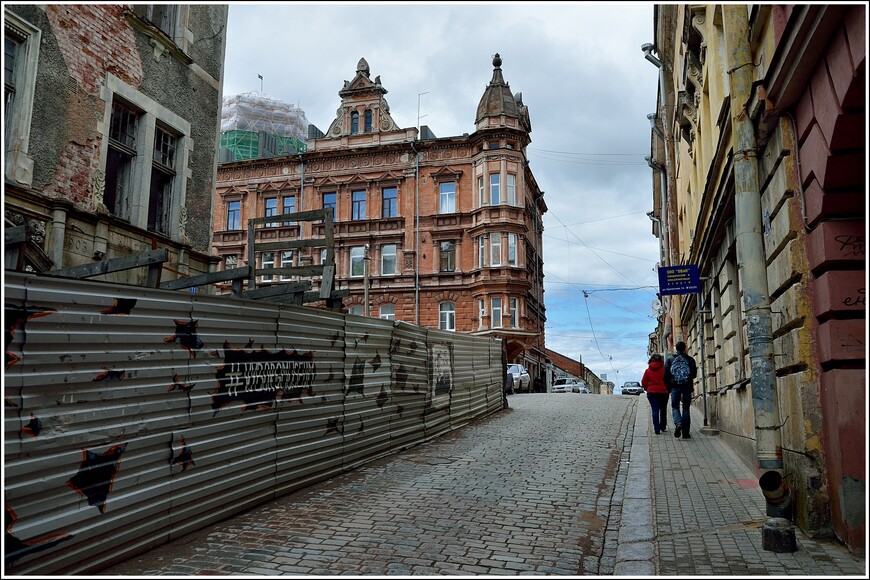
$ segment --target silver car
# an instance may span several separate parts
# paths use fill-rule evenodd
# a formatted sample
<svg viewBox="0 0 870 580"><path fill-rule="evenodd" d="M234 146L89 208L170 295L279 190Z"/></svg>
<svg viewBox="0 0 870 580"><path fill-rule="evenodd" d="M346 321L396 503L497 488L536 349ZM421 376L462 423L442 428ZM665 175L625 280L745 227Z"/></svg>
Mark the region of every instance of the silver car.
<svg viewBox="0 0 870 580"><path fill-rule="evenodd" d="M624 383L621 390L621 394L626 395L641 395L643 392L643 388L639 382L629 381Z"/></svg>

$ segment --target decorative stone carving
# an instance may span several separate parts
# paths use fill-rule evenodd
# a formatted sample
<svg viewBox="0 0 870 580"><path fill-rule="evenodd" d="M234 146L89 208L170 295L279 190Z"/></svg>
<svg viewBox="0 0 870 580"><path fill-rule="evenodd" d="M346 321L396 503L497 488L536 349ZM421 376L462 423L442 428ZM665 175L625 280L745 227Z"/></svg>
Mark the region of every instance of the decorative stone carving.
<svg viewBox="0 0 870 580"><path fill-rule="evenodd" d="M103 214L108 214L110 213L104 204L105 178L105 172L99 169L98 169L92 174L91 181L91 196L94 202L94 206L96 213Z"/></svg>

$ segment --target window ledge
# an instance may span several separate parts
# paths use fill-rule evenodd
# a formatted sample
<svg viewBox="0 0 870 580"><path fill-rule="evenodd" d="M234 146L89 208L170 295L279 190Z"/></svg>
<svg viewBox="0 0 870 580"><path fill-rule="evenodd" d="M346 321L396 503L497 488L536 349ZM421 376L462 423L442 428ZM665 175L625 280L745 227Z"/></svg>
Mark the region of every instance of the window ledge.
<svg viewBox="0 0 870 580"><path fill-rule="evenodd" d="M150 43L154 49L154 58L158 62L167 51L177 60L186 65L193 64L193 59L189 56L171 39L160 29L136 15L132 10L125 9L124 14L128 22L136 29L145 34L151 39Z"/></svg>

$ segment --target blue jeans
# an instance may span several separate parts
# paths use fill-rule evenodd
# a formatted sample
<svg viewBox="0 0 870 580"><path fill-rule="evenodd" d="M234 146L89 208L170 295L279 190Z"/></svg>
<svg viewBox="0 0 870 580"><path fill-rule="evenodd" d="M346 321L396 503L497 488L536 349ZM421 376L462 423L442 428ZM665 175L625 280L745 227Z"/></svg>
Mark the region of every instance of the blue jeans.
<svg viewBox="0 0 870 580"><path fill-rule="evenodd" d="M668 397L668 393L651 393L647 392L647 397L651 407L653 423L655 433L659 433L667 427L667 409L666 411Z"/></svg>
<svg viewBox="0 0 870 580"><path fill-rule="evenodd" d="M693 389L693 385L676 386L673 387L670 394L673 420L675 426L680 426L683 434L689 433L691 423L690 412Z"/></svg>

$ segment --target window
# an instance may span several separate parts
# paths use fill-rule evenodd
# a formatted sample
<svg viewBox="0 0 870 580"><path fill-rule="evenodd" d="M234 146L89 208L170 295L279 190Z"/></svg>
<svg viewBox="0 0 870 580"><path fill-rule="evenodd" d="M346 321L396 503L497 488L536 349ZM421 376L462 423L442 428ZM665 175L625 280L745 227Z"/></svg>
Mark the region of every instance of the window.
<svg viewBox="0 0 870 580"><path fill-rule="evenodd" d="M439 329L446 330L455 331L455 306L453 302L442 302L439 306Z"/></svg>
<svg viewBox="0 0 870 580"><path fill-rule="evenodd" d="M275 268L275 258L273 252L263 252L261 259L261 268L265 269L268 268ZM266 275L262 275L261 281L272 281L273 277L270 273Z"/></svg>
<svg viewBox="0 0 870 580"><path fill-rule="evenodd" d="M320 263L321 265L326 264L327 256L327 249L323 247L320 251Z"/></svg>
<svg viewBox="0 0 870 580"><path fill-rule="evenodd" d="M338 217L336 207L336 192L323 193L323 209L327 209L332 208L333 220L337 221Z"/></svg>
<svg viewBox="0 0 870 580"><path fill-rule="evenodd" d="M446 183L440 183L439 187L440 191L440 209L439 213L445 214L446 213L456 213L455 186L455 182L448 182Z"/></svg>
<svg viewBox="0 0 870 580"><path fill-rule="evenodd" d="M348 311L350 315L364 316L364 310L362 305L357 304L349 306L349 311Z"/></svg>
<svg viewBox="0 0 870 580"><path fill-rule="evenodd" d="M273 217L277 215L277 198L268 198L264 200L265 208L264 217ZM278 226L277 222L269 222L264 225L267 227L276 227Z"/></svg>
<svg viewBox="0 0 870 580"><path fill-rule="evenodd" d="M517 205L516 190L516 175L508 174L507 177L507 203L511 205Z"/></svg>
<svg viewBox="0 0 870 580"><path fill-rule="evenodd" d="M395 320L395 307L392 303L388 303L380 305L380 311L379 315L380 319L391 320Z"/></svg>
<svg viewBox="0 0 870 580"><path fill-rule="evenodd" d="M510 326L513 328L519 328L519 319L518 298L509 298L510 312Z"/></svg>
<svg viewBox="0 0 870 580"><path fill-rule="evenodd" d="M233 269L237 267L238 261L238 256L235 254L230 254L225 256L224 261L224 270Z"/></svg>
<svg viewBox="0 0 870 580"><path fill-rule="evenodd" d="M496 205L501 203L500 190L500 174L490 174L490 205Z"/></svg>
<svg viewBox="0 0 870 580"><path fill-rule="evenodd" d="M482 268L486 266L486 251L485 236L481 236L477 238L478 244L478 267Z"/></svg>
<svg viewBox="0 0 870 580"><path fill-rule="evenodd" d="M140 10L144 10L145 17L170 38L175 39L176 17L178 6L169 4L144 5Z"/></svg>
<svg viewBox="0 0 870 580"><path fill-rule="evenodd" d="M133 161L137 154L136 141L138 130L138 119L139 113L126 104L116 99L113 103L110 123L104 195L103 203L111 214L126 220L131 220L132 186L132 173Z"/></svg>
<svg viewBox="0 0 870 580"><path fill-rule="evenodd" d="M397 260L396 257L397 248L397 244L387 244L381 247L381 275L396 275Z"/></svg>
<svg viewBox="0 0 870 580"><path fill-rule="evenodd" d="M456 252L455 243L450 241L440 242L440 272L451 272L455 271L455 254Z"/></svg>
<svg viewBox="0 0 870 580"><path fill-rule="evenodd" d="M281 252L281 262L280 267L284 268L287 267L293 267L293 250L285 250ZM283 273L282 272L281 277L281 281L286 281L291 280L291 276Z"/></svg>
<svg viewBox="0 0 870 580"><path fill-rule="evenodd" d="M175 161L176 137L167 131L158 126L155 131L154 152L152 164L151 187L148 208L148 215L147 230L167 235L169 232L169 227L172 193L172 186L175 175L174 165Z"/></svg>
<svg viewBox="0 0 870 580"><path fill-rule="evenodd" d="M359 133L359 113L354 111L351 115L351 127L350 134L354 135Z"/></svg>
<svg viewBox="0 0 870 580"><path fill-rule="evenodd" d="M478 299L478 317L479 325L478 323L479 328L484 328L484 321L486 316L486 312L485 301L482 299Z"/></svg>
<svg viewBox="0 0 870 580"><path fill-rule="evenodd" d="M388 187L382 189L382 218L390 218L397 217L398 214L397 209L397 187Z"/></svg>
<svg viewBox="0 0 870 580"><path fill-rule="evenodd" d="M484 180L483 176L478 176L478 193L479 197L478 206L482 207L487 204L485 202L485 197Z"/></svg>
<svg viewBox="0 0 870 580"><path fill-rule="evenodd" d="M352 213L351 220L366 220L366 190L358 190L352 192Z"/></svg>
<svg viewBox="0 0 870 580"><path fill-rule="evenodd" d="M32 184L33 160L28 154L38 59L41 31L10 12L4 10L4 131L5 175L21 183L28 185Z"/></svg>
<svg viewBox="0 0 870 580"><path fill-rule="evenodd" d="M183 210L186 204L187 173L181 169L187 167L191 132L190 123L107 72L105 86L108 93L105 115L106 139L107 147L102 161L105 177L102 202L110 213L127 221L134 227L159 233L180 240L184 234Z"/></svg>
<svg viewBox="0 0 870 580"><path fill-rule="evenodd" d="M500 233L495 233L490 235L490 265L495 266L501 265L501 237L502 237Z"/></svg>
<svg viewBox="0 0 870 580"><path fill-rule="evenodd" d="M296 196L285 196L283 199L282 214L291 214L296 212ZM285 226L291 226L297 223L293 221L284 221L283 224Z"/></svg>
<svg viewBox="0 0 870 580"><path fill-rule="evenodd" d="M499 297L492 297L491 300L491 319L490 326L493 328L502 328L502 299Z"/></svg>
<svg viewBox="0 0 870 580"><path fill-rule="evenodd" d="M351 247L350 254L350 277L361 277L365 275L365 250L363 246Z"/></svg>
<svg viewBox="0 0 870 580"><path fill-rule="evenodd" d="M517 234L511 233L507 234L508 242L508 265L513 266L517 266Z"/></svg>
<svg viewBox="0 0 870 580"><path fill-rule="evenodd" d="M364 133L370 133L372 129L372 111L367 109L364 113Z"/></svg>
<svg viewBox="0 0 870 580"><path fill-rule="evenodd" d="M226 230L240 230L240 201L229 201L227 205Z"/></svg>

